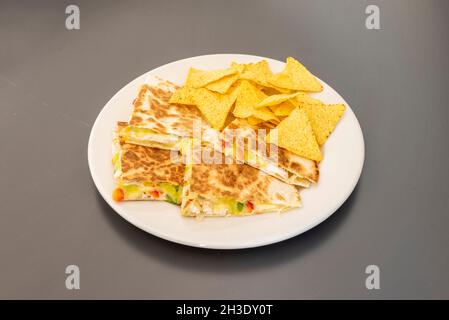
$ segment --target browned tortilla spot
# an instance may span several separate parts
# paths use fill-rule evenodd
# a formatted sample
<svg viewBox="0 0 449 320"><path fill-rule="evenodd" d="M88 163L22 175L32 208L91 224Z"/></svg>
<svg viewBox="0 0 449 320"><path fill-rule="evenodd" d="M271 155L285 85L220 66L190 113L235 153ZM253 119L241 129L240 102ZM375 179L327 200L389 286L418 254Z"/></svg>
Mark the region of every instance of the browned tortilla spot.
<svg viewBox="0 0 449 320"><path fill-rule="evenodd" d="M170 156L170 150L166 150L141 146L127 143L121 145L122 151L121 163L122 171L121 179L125 181L142 181L165 182L177 184L182 184L185 166L180 163L172 163Z"/></svg>

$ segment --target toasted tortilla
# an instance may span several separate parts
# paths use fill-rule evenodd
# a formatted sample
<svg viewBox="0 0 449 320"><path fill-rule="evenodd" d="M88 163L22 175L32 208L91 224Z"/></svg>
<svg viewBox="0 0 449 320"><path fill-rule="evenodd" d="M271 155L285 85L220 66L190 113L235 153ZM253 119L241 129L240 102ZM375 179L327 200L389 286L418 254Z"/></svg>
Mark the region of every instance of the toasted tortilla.
<svg viewBox="0 0 449 320"><path fill-rule="evenodd" d="M168 81L155 76L149 76L145 84L141 87L137 98L134 103L134 109L129 124L133 127L150 129L163 134L169 134L182 137L191 137L193 134L193 129L195 121L201 121L201 125L203 129L210 128L207 122L202 116L200 112L196 107L179 104L173 104L169 103L170 97L178 87L174 84Z"/></svg>
<svg viewBox="0 0 449 320"><path fill-rule="evenodd" d="M191 164L187 165L184 184L181 211L184 216L218 216L235 215L240 216L273 211L282 211L301 206L299 192L293 185L287 184L263 172L245 164Z"/></svg>
<svg viewBox="0 0 449 320"><path fill-rule="evenodd" d="M319 172L317 164L315 161L301 157L281 147L277 147L277 164L272 162L274 158L270 157L270 150L274 147L260 140L261 148L265 147L265 157L259 149L255 150L261 161L250 161L241 155L238 159L243 159L246 163L271 175L285 182L304 187L308 187L311 183L317 183L319 176ZM235 133L241 138L253 139L258 145L259 141L256 129L265 129L267 135L273 127L271 126L259 124L256 126L250 124L246 119L236 119L226 127L222 134L222 139L226 141L230 141L230 137L227 133L227 129L238 129ZM237 152L234 152L232 156L237 157ZM247 145L243 148L247 149Z"/></svg>
<svg viewBox="0 0 449 320"><path fill-rule="evenodd" d="M178 88L175 84L155 76L149 76L141 87L139 91L138 95L134 101L134 109L128 126L120 129L119 134L121 139L125 142L149 147L153 147L171 150L180 150L184 139L192 137L200 132L204 136L211 135L215 131L202 116L198 108L194 106L169 102L172 95Z"/></svg>
<svg viewBox="0 0 449 320"><path fill-rule="evenodd" d="M164 200L176 203L180 203L180 189L182 186L185 167L181 160L181 156L172 157L169 150L148 147L122 142L117 134L114 139L114 152L113 156L114 176L116 179L117 189L121 190L124 199L117 199L118 201L123 200ZM128 123L118 122L118 129L123 128Z"/></svg>

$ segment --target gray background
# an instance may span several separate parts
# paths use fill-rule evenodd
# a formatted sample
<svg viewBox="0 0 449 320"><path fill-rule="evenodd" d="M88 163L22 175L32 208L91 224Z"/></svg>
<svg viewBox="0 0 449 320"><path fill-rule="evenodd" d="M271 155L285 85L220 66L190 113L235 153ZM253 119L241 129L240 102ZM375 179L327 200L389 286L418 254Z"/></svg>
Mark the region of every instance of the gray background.
<svg viewBox="0 0 449 320"><path fill-rule="evenodd" d="M448 125L449 42L447 37L449 1L342 1L52 1L0 1L0 298L276 298L449 298ZM114 93L131 80L150 69L175 60L210 53L242 53L260 55L282 60L289 55L297 57L315 73L336 89L353 108L362 126L366 144L366 162L358 187L340 210L320 226L291 240L258 249L235 251L211 251L186 247L161 240L130 225L111 210L98 193L91 179L87 163L87 142L91 127L99 111ZM65 6L71 3L79 4L81 11L81 30L69 31L65 28ZM76 263L81 268L81 291L68 291L65 287L65 266ZM365 6L376 3L381 9L381 30L375 31L365 29ZM365 266L377 264L381 271L381 291L365 290Z"/></svg>

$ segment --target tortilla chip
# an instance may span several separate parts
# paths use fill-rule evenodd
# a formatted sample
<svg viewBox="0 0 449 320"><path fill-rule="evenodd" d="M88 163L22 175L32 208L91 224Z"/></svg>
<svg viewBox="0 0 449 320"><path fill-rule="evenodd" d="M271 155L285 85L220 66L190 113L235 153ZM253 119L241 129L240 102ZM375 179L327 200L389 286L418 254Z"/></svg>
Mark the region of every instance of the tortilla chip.
<svg viewBox="0 0 449 320"><path fill-rule="evenodd" d="M286 94L291 93L292 93L292 90L279 88L272 85L269 86L271 87L267 87L259 85L259 89L269 96L272 95L276 95L282 93Z"/></svg>
<svg viewBox="0 0 449 320"><path fill-rule="evenodd" d="M291 94L281 94L269 96L264 99L264 100L259 102L256 106L256 108L259 108L272 106L280 104L291 99L295 98L300 93L295 93Z"/></svg>
<svg viewBox="0 0 449 320"><path fill-rule="evenodd" d="M269 120L276 119L276 116L267 108L255 109L254 106L260 101L264 100L267 96L255 86L246 80L242 80L237 96L236 100L236 104L233 113L235 117L244 118L252 116L256 117L265 121Z"/></svg>
<svg viewBox="0 0 449 320"><path fill-rule="evenodd" d="M233 92L227 95L223 95L208 90L204 88L200 88L196 90L195 89L193 97L195 104L207 120L212 126L215 130L221 130L224 126L229 113L234 103L237 95Z"/></svg>
<svg viewBox="0 0 449 320"><path fill-rule="evenodd" d="M238 86L232 85L227 94L229 97L230 95L231 101L232 99L234 103L235 102L239 93L240 86Z"/></svg>
<svg viewBox="0 0 449 320"><path fill-rule="evenodd" d="M269 107L277 117L287 116L293 111L295 107L307 104L311 105L312 104L322 104L322 102L321 101L306 94L307 93L298 92L298 95L294 98L283 102L277 105L271 106Z"/></svg>
<svg viewBox="0 0 449 320"><path fill-rule="evenodd" d="M231 69L232 69L236 70L239 75L245 71L246 65L247 64L240 64L233 61L232 63L231 61Z"/></svg>
<svg viewBox="0 0 449 320"><path fill-rule="evenodd" d="M275 86L292 90L306 91L311 92L321 92L323 88L320 82L299 62L290 56L288 59L287 57L286 65L283 71L279 73L274 75L269 79L269 83Z"/></svg>
<svg viewBox="0 0 449 320"><path fill-rule="evenodd" d="M287 116L298 106L291 102L293 101L288 100L278 105L270 107L270 108L277 117L286 116Z"/></svg>
<svg viewBox="0 0 449 320"><path fill-rule="evenodd" d="M247 120L250 125L256 125L261 123L264 122L264 121L255 117L248 117Z"/></svg>
<svg viewBox="0 0 449 320"><path fill-rule="evenodd" d="M173 93L169 100L169 103L183 104L188 105L195 105L194 96L197 89L195 88L188 87L184 86L177 90Z"/></svg>
<svg viewBox="0 0 449 320"><path fill-rule="evenodd" d="M234 74L234 75L227 76L215 81L208 84L205 88L209 89L209 90L223 94L225 94L230 88L238 79L239 78L238 74Z"/></svg>
<svg viewBox="0 0 449 320"><path fill-rule="evenodd" d="M218 80L212 82L205 86L207 89L223 94L227 93L228 91L239 78L239 75L243 72L244 68L244 65L237 64L233 61L230 68L236 71L236 73L228 76L226 76Z"/></svg>
<svg viewBox="0 0 449 320"><path fill-rule="evenodd" d="M239 64L239 66L243 66L244 68L240 75L240 79L251 81L255 83L260 89L269 91L266 94L270 95L274 93L289 93L290 89L280 88L268 82L270 78L271 79L273 75L268 63L266 60L262 60L256 63L243 64Z"/></svg>
<svg viewBox="0 0 449 320"><path fill-rule="evenodd" d="M273 120L274 121L278 121L277 117L276 116L270 109L266 108L260 108L254 110L253 116L263 120L265 121L269 121Z"/></svg>
<svg viewBox="0 0 449 320"><path fill-rule="evenodd" d="M242 118L246 118L252 115L254 107L259 101L265 100L266 95L258 89L248 81L242 80L240 85L238 89L237 99L236 100L236 104L233 112L234 116Z"/></svg>
<svg viewBox="0 0 449 320"><path fill-rule="evenodd" d="M266 60L262 60L256 63L244 64L244 70L240 76L241 79L248 80L252 81L260 85L265 86L269 85L268 81L272 76L272 72L267 61Z"/></svg>
<svg viewBox="0 0 449 320"><path fill-rule="evenodd" d="M324 144L328 137L334 129L342 116L345 110L345 105L341 104L330 105L318 104L307 104L299 107L306 112L310 121L311 125L317 141L320 146Z"/></svg>
<svg viewBox="0 0 449 320"><path fill-rule="evenodd" d="M280 147L284 148L300 156L317 161L322 161L322 155L312 129L311 124L305 111L299 108L295 108L290 115L286 118L276 127L278 136L276 141L272 130L266 137L266 141L270 143L276 144Z"/></svg>
<svg viewBox="0 0 449 320"><path fill-rule="evenodd" d="M295 105L310 104L322 104L324 103L317 99L316 99L305 93L300 92L295 98Z"/></svg>
<svg viewBox="0 0 449 320"><path fill-rule="evenodd" d="M221 79L227 76L232 75L237 73L237 70L235 68L221 69L208 71L196 69L194 68L190 68L186 81L185 86L199 88L203 87L213 82Z"/></svg>
<svg viewBox="0 0 449 320"><path fill-rule="evenodd" d="M269 123L270 123L274 125L273 128L278 125L281 121L281 120L282 119L277 117L276 119L272 119L266 122ZM281 117L284 118L286 117Z"/></svg>

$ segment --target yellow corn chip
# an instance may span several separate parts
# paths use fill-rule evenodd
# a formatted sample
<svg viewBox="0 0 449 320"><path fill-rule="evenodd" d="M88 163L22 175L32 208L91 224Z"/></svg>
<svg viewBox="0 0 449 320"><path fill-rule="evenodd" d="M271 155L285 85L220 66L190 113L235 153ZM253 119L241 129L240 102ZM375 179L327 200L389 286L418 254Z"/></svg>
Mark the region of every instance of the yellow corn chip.
<svg viewBox="0 0 449 320"><path fill-rule="evenodd" d="M237 70L235 68L221 69L208 71L196 69L194 68L190 68L186 81L185 86L197 88L203 87L213 82L223 78L230 75L236 74Z"/></svg>
<svg viewBox="0 0 449 320"><path fill-rule="evenodd" d="M197 89L189 87L184 86L174 92L170 98L169 103L173 103L189 105L195 105L194 96L195 92Z"/></svg>
<svg viewBox="0 0 449 320"><path fill-rule="evenodd" d="M280 118L276 118L276 119L269 120L268 123L274 124L275 126L279 124L281 122Z"/></svg>
<svg viewBox="0 0 449 320"><path fill-rule="evenodd" d="M264 122L264 121L255 117L248 117L247 120L250 125L257 125L263 122Z"/></svg>
<svg viewBox="0 0 449 320"><path fill-rule="evenodd" d="M243 64L238 64L232 61L231 65L231 69L236 71L237 72L231 75L227 76L226 76L218 80L212 82L205 86L207 89L223 94L227 93L230 88L234 85L239 78L239 76L243 71L245 67Z"/></svg>
<svg viewBox="0 0 449 320"><path fill-rule="evenodd" d="M238 74L244 73L242 72L245 70L246 66L246 64L240 64L233 61L232 63L231 61L231 69L232 69L236 70Z"/></svg>
<svg viewBox="0 0 449 320"><path fill-rule="evenodd" d="M244 67L244 68L240 75L240 79L248 80L253 82L257 84L257 85L262 87L258 89L268 90L267 94L280 93L278 92L285 93L289 93L290 89L280 88L268 82L270 78L271 79L273 75L268 63L266 60L262 60L256 63L242 64L239 65Z"/></svg>
<svg viewBox="0 0 449 320"><path fill-rule="evenodd" d="M256 105L256 108L267 107L277 105L294 98L300 93L294 93L292 94L284 94L272 95L267 97Z"/></svg>
<svg viewBox="0 0 449 320"><path fill-rule="evenodd" d="M212 82L205 86L205 88L209 89L209 90L223 94L225 94L236 81L238 80L239 76L238 74L234 74L222 78L213 82Z"/></svg>
<svg viewBox="0 0 449 320"><path fill-rule="evenodd" d="M270 87L263 86L259 85L259 89L263 91L265 94L270 95L276 95L282 93L289 94L287 93L292 93L292 90L280 88L270 85Z"/></svg>
<svg viewBox="0 0 449 320"><path fill-rule="evenodd" d="M238 90L235 107L233 113L235 117L246 118L252 116L256 117L265 121L273 119L276 119L276 117L268 108L264 108L256 109L253 107L260 101L265 99L266 95L255 86L248 81L242 80L241 84Z"/></svg>
<svg viewBox="0 0 449 320"><path fill-rule="evenodd" d="M277 117L284 116L288 116L297 106L290 101L292 100L288 100L278 105L270 107L270 108Z"/></svg>
<svg viewBox="0 0 449 320"><path fill-rule="evenodd" d="M306 104L321 104L323 103L319 100L315 98L311 97L305 93L299 92L297 96L295 98L285 101L280 104L272 106L269 107L277 117L287 116L293 111L295 107L300 106Z"/></svg>
<svg viewBox="0 0 449 320"><path fill-rule="evenodd" d="M233 85L229 90L227 94L233 102L235 102L240 91L240 84L239 86ZM241 80L239 80L235 83L237 83Z"/></svg>
<svg viewBox="0 0 449 320"><path fill-rule="evenodd" d="M242 118L247 118L253 114L254 106L260 101L262 101L267 96L248 81L242 80L240 85L238 89L237 99L236 100L236 104L233 112L234 116Z"/></svg>
<svg viewBox="0 0 449 320"><path fill-rule="evenodd" d="M241 79L250 80L260 85L266 86L268 84L268 80L272 75L268 62L266 60L262 60L256 63L244 64L244 70L241 75L240 74Z"/></svg>
<svg viewBox="0 0 449 320"><path fill-rule="evenodd" d="M234 103L236 98L236 94L234 92L226 95L222 95L208 90L204 88L200 88L196 90L195 89L193 97L195 104L214 129L218 130L222 129L225 123L229 113Z"/></svg>
<svg viewBox="0 0 449 320"><path fill-rule="evenodd" d="M341 104L330 105L318 104L303 104L300 108L306 112L310 121L311 125L317 141L320 146L324 144L328 137L334 129L343 114L345 110L345 105Z"/></svg>
<svg viewBox="0 0 449 320"><path fill-rule="evenodd" d="M309 94L303 93L302 92L297 95L294 100L296 105L309 104L323 104L321 101L308 95Z"/></svg>
<svg viewBox="0 0 449 320"><path fill-rule="evenodd" d="M277 140L272 130L266 137L267 142L276 144L280 147L284 148L298 155L312 160L321 161L322 159L322 155L315 137L308 117L305 111L299 108L295 108L290 115L286 118L276 127L277 131Z"/></svg>
<svg viewBox="0 0 449 320"><path fill-rule="evenodd" d="M266 121L273 120L277 120L277 118L273 112L269 109L265 107L265 108L254 109L253 116L263 120Z"/></svg>
<svg viewBox="0 0 449 320"><path fill-rule="evenodd" d="M275 86L292 90L306 91L313 92L319 92L323 90L323 88L319 81L299 62L293 58L289 57L286 62L286 66L282 72L274 75L269 79L269 83Z"/></svg>

